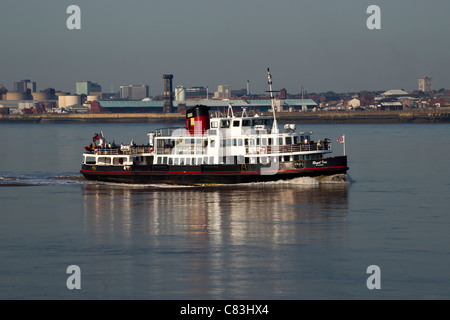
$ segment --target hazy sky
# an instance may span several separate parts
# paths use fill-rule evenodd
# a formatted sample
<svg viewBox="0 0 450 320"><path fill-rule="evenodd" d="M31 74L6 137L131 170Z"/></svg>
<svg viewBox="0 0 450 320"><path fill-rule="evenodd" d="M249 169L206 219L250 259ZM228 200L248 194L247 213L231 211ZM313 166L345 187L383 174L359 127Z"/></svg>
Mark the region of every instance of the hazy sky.
<svg viewBox="0 0 450 320"><path fill-rule="evenodd" d="M244 88L249 79L251 92L260 93L267 89L266 68L270 67L273 77L274 89L286 88L289 93L298 93L302 85L308 92L378 90L398 89L413 90L418 88L418 78L428 76L433 78L433 87L450 89L450 31L450 0L303 0L109 0L2 0L0 10L0 81L10 90L14 90L13 83L24 78L36 81L38 91L51 87L58 90L75 92L75 81L89 80L101 83L104 92L109 92L112 85L117 92L120 85L135 84L149 84L151 95L161 94L163 89L162 74L173 73L173 85L208 86L211 92L216 91L219 84L229 84L233 90ZM81 7L81 30L70 30L66 28L67 7L72 4ZM381 30L370 30L365 26L369 16L366 12L368 5L378 5L381 9Z"/></svg>

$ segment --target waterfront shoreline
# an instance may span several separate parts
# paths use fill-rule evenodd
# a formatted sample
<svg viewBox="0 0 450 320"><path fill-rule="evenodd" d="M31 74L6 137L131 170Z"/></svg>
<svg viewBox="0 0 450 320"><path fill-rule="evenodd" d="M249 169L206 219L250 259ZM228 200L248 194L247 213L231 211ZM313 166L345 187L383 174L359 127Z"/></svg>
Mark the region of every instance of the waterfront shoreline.
<svg viewBox="0 0 450 320"><path fill-rule="evenodd" d="M441 108L437 109L426 109L383 111L329 111L307 112L283 112L277 113L277 118L280 122L287 123L359 123L357 124L370 123L441 123L450 122L450 108ZM0 115L0 123L100 123L181 123L185 121L185 113L168 113L164 114L148 113L120 113L112 114L102 113L100 114L22 114ZM266 115L271 116L273 113L264 113L260 115Z"/></svg>

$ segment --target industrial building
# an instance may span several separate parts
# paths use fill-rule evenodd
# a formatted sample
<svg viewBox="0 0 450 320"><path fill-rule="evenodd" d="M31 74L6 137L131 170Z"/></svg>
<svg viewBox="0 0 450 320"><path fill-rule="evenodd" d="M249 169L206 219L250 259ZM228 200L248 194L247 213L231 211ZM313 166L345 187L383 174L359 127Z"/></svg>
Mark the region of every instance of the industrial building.
<svg viewBox="0 0 450 320"><path fill-rule="evenodd" d="M27 92L28 88L30 91L31 92L36 92L36 82L31 82L31 80L27 79L25 80L21 80L18 82L14 82L14 91L17 92Z"/></svg>
<svg viewBox="0 0 450 320"><path fill-rule="evenodd" d="M175 100L176 102L180 102L182 103L186 101L186 88L185 88L182 86L177 86L175 89Z"/></svg>
<svg viewBox="0 0 450 320"><path fill-rule="evenodd" d="M81 103L81 96L77 95L62 95L58 96L58 106L60 109L64 109L75 105L80 105Z"/></svg>
<svg viewBox="0 0 450 320"><path fill-rule="evenodd" d="M164 91L164 95L163 112L165 113L169 113L173 112L173 84L172 86L173 75L171 74L165 74L163 75Z"/></svg>
<svg viewBox="0 0 450 320"><path fill-rule="evenodd" d="M102 90L101 86L97 83L94 83L90 81L77 81L76 84L76 94L79 95L96 95L101 96L102 94Z"/></svg>
<svg viewBox="0 0 450 320"><path fill-rule="evenodd" d="M141 100L150 97L149 92L149 85L130 85L126 86L120 86L120 99L137 100Z"/></svg>

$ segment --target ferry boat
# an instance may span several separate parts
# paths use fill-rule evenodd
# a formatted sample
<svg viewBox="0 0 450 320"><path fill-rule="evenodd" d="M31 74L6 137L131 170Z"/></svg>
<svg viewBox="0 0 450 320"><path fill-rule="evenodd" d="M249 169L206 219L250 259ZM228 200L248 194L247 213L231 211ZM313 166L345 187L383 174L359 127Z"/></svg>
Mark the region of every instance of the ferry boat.
<svg viewBox="0 0 450 320"><path fill-rule="evenodd" d="M211 116L209 107L201 104L186 110L186 126L181 128L164 128L148 133L148 145L136 146L133 142L129 145L115 146L107 145L102 133L94 136L94 145L87 147L83 155L81 173L86 179L109 182L140 184L153 184L157 183L187 185L232 184L284 180L307 176L313 177L345 174L348 169L346 155L332 156L331 143L328 138L313 141L310 133L298 132L294 124L288 124L280 131L276 119L271 75L268 68L268 80L272 102L273 116L249 116L244 109L241 116L235 116L231 104L226 115Z"/></svg>

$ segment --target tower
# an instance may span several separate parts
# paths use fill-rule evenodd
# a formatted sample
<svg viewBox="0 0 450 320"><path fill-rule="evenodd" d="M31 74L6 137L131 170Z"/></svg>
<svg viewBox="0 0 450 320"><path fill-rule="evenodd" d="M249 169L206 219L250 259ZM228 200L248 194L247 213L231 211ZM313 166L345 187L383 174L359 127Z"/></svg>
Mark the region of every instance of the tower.
<svg viewBox="0 0 450 320"><path fill-rule="evenodd" d="M164 105L163 109L164 113L171 113L173 110L173 102L172 83L173 75L171 74L165 74L163 75L164 87Z"/></svg>
<svg viewBox="0 0 450 320"><path fill-rule="evenodd" d="M427 93L432 92L432 79L428 77L424 77L419 79L419 90L424 92Z"/></svg>

